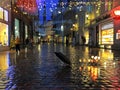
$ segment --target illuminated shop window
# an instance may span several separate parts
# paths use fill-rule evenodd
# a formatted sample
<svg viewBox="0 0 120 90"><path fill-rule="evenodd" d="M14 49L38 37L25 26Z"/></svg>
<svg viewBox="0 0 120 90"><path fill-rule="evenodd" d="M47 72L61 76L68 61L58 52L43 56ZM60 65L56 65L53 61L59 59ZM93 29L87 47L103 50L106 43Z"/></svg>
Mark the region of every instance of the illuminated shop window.
<svg viewBox="0 0 120 90"><path fill-rule="evenodd" d="M107 30L102 30L102 44L113 44L113 29L109 29Z"/></svg>
<svg viewBox="0 0 120 90"><path fill-rule="evenodd" d="M113 22L108 22L110 23L105 23L101 25L101 31L99 37L99 44L113 44L113 39L114 41L113 37L114 35Z"/></svg>
<svg viewBox="0 0 120 90"><path fill-rule="evenodd" d="M7 21L8 21L8 11L6 10L4 10L4 20Z"/></svg>
<svg viewBox="0 0 120 90"><path fill-rule="evenodd" d="M0 22L0 46L8 46L8 25Z"/></svg>
<svg viewBox="0 0 120 90"><path fill-rule="evenodd" d="M0 19L3 19L3 8L0 7Z"/></svg>

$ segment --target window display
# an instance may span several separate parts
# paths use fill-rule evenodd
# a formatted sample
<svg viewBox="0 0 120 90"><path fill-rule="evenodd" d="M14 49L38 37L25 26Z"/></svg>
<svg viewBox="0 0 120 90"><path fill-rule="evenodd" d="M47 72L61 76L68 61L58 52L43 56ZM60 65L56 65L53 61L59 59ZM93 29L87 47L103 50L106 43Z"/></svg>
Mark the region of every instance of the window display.
<svg viewBox="0 0 120 90"><path fill-rule="evenodd" d="M3 46L8 46L8 25L0 22L0 45Z"/></svg>
<svg viewBox="0 0 120 90"><path fill-rule="evenodd" d="M101 25L101 30L99 38L100 44L113 44L113 39L114 33L113 22L108 22Z"/></svg>
<svg viewBox="0 0 120 90"><path fill-rule="evenodd" d="M107 30L102 30L102 44L113 44L113 29L109 29Z"/></svg>

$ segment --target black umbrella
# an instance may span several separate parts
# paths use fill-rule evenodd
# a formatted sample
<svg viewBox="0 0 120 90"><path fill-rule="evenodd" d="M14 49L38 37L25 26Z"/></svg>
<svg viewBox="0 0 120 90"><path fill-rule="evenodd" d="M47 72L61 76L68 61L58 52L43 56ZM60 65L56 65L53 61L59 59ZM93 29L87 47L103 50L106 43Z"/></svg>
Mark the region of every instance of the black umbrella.
<svg viewBox="0 0 120 90"><path fill-rule="evenodd" d="M69 59L63 54L60 52L55 52L56 56L60 58L62 62L67 63L65 64L71 65L71 63Z"/></svg>

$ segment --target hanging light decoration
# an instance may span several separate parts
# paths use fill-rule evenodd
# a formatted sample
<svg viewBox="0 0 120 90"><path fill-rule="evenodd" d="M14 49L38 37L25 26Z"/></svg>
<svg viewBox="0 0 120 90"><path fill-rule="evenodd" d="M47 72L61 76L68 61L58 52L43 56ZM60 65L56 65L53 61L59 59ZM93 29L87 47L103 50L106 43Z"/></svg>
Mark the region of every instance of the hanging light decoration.
<svg viewBox="0 0 120 90"><path fill-rule="evenodd" d="M16 2L18 8L19 7L22 11L32 14L36 13L37 9L37 7L36 0L17 0L17 4Z"/></svg>
<svg viewBox="0 0 120 90"><path fill-rule="evenodd" d="M41 23L40 21L41 25L43 22L43 18L45 14L46 11L46 20L51 20L51 17L52 13L57 7L58 0L36 0L36 1L38 8L39 16ZM44 6L46 6L46 10L44 10Z"/></svg>
<svg viewBox="0 0 120 90"><path fill-rule="evenodd" d="M43 9L44 5L45 2L46 4L47 8L48 7L50 11L54 9L55 8L57 4L55 4L59 1L57 0L36 0L39 12L40 11Z"/></svg>

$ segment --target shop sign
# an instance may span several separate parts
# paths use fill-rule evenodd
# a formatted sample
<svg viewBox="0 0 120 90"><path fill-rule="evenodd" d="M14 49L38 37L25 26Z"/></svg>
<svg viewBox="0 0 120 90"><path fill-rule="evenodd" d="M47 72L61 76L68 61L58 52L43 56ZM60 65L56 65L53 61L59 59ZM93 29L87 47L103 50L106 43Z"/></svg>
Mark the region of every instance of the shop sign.
<svg viewBox="0 0 120 90"><path fill-rule="evenodd" d="M116 8L114 8L111 12L111 16L115 19L120 19L120 6Z"/></svg>
<svg viewBox="0 0 120 90"><path fill-rule="evenodd" d="M120 16L120 10L115 10L114 12L115 16Z"/></svg>

